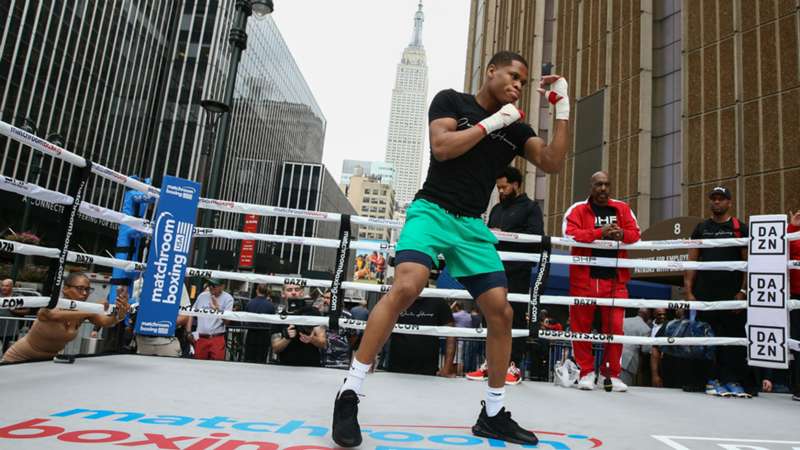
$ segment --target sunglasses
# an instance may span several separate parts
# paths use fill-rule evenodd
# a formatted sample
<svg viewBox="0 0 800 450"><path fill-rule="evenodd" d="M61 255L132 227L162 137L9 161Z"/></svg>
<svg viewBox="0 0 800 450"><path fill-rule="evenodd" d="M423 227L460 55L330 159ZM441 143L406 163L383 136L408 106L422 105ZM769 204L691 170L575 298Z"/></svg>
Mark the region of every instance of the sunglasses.
<svg viewBox="0 0 800 450"><path fill-rule="evenodd" d="M94 293L95 288L83 286L69 285L68 283L66 286L74 289L80 292L91 294L93 291Z"/></svg>

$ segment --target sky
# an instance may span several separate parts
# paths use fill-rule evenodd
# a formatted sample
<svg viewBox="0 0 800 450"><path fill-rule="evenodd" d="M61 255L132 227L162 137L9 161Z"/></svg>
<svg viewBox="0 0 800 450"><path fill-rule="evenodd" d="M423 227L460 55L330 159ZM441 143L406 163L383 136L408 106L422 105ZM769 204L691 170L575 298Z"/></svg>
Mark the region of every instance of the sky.
<svg viewBox="0 0 800 450"><path fill-rule="evenodd" d="M392 91L394 84L396 67L412 36L414 15L419 0L274 0L275 10L272 15L324 114L327 122L323 162L338 183L340 178L343 159L379 161L384 159ZM423 43L427 53L429 85L427 104L439 90L451 88L463 91L470 0L424 0ZM426 170L428 155L426 142L424 154Z"/></svg>

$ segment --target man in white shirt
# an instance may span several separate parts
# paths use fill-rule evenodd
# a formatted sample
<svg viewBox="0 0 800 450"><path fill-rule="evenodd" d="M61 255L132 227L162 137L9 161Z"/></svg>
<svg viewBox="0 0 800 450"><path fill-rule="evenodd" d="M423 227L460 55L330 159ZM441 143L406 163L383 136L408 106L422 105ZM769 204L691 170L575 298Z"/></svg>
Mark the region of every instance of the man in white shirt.
<svg viewBox="0 0 800 450"><path fill-rule="evenodd" d="M197 339L195 343L195 359L225 360L225 338L227 321L217 317L197 317ZM222 280L211 278L207 281L208 289L199 295L193 308L222 312L233 310L234 298L224 290Z"/></svg>

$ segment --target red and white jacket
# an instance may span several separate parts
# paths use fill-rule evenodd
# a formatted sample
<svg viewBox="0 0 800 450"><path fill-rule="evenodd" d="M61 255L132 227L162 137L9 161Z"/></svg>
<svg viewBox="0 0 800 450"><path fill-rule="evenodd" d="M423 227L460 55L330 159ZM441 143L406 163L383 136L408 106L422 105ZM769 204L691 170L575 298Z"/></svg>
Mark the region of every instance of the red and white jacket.
<svg viewBox="0 0 800 450"><path fill-rule="evenodd" d="M790 283L791 287L790 292L793 297L800 296L800 270L789 270L790 274ZM790 241L790 259L795 260L800 260L800 240ZM800 231L800 228L789 223L788 228L789 233Z"/></svg>
<svg viewBox="0 0 800 450"><path fill-rule="evenodd" d="M588 199L587 200L575 203L568 209L564 216L562 228L563 237L572 237L576 242L588 243L602 239L602 228L595 228L595 215ZM627 244L639 241L641 236L639 227L636 217L627 203L609 198L607 205L617 210L617 224L623 231L623 237L622 242ZM572 264L570 268L570 289L571 295L581 295L582 286L589 287L590 277L590 266ZM621 284L620 288L624 287L624 283L630 280L630 269L617 269L617 281ZM571 256L592 256L592 248L572 247ZM619 258L626 258L628 253L624 250L618 252Z"/></svg>

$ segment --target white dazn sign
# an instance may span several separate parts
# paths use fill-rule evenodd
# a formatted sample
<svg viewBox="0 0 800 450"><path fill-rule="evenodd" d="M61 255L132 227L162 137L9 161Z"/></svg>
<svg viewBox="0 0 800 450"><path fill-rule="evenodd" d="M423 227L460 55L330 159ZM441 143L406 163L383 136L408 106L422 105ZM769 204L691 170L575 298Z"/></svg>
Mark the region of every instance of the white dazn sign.
<svg viewBox="0 0 800 450"><path fill-rule="evenodd" d="M785 215L761 215L751 216L748 266L747 313L748 359L751 366L782 368L788 368L787 338L788 334L788 282L787 265L788 259L787 232L787 219Z"/></svg>

